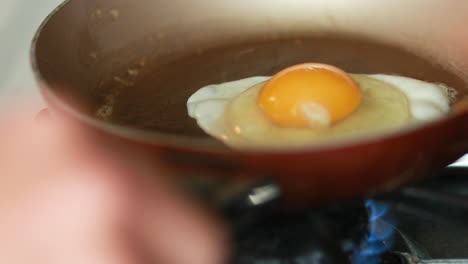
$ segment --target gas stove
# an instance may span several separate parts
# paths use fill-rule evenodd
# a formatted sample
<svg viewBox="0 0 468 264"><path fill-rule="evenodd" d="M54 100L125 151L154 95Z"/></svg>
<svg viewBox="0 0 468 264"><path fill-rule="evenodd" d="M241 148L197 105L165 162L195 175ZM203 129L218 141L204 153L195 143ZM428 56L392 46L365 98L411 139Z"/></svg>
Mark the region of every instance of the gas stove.
<svg viewBox="0 0 468 264"><path fill-rule="evenodd" d="M273 197L261 193L262 197L270 197L262 203L256 203L253 207L246 209L246 201L259 194L258 189L268 192L273 186L271 182L255 186L248 195L237 201L243 201L242 210L230 210L226 215L236 218L233 222L234 250L233 264L326 264L331 263L368 264L395 264L468 263L468 195L468 167L452 167L444 171L442 176L435 177L422 183L405 188L395 193L369 199L309 208L293 209L280 208ZM243 221L239 221L238 212L243 212ZM251 215L246 218L246 211Z"/></svg>

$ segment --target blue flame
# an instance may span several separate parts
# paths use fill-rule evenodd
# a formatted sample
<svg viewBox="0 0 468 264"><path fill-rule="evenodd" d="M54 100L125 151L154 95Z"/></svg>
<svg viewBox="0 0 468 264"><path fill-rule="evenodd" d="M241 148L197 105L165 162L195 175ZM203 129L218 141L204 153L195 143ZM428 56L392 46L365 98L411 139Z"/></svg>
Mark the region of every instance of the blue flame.
<svg viewBox="0 0 468 264"><path fill-rule="evenodd" d="M393 226L393 222L389 213L389 205L385 203L369 200L365 202L369 213L369 232L367 240L353 253L353 264L375 264L379 263L381 254L382 254L391 248L393 244L393 237L395 230Z"/></svg>

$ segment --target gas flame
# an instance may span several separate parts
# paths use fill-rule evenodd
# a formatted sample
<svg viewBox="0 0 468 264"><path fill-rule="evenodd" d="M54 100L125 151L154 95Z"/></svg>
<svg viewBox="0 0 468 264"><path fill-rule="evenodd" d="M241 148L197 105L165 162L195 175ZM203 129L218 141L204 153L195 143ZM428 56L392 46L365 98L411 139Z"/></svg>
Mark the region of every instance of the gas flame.
<svg viewBox="0 0 468 264"><path fill-rule="evenodd" d="M365 202L369 213L368 239L353 253L353 264L375 264L379 263L381 255L392 247L393 243L393 236L395 232L393 225L393 221L389 213L390 208L388 204L371 200Z"/></svg>

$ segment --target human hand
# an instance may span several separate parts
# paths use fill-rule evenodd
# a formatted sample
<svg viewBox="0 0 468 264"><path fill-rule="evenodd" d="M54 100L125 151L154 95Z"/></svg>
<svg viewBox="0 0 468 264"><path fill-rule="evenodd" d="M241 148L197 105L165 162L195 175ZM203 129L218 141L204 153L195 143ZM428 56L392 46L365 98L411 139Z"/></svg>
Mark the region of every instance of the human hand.
<svg viewBox="0 0 468 264"><path fill-rule="evenodd" d="M161 166L156 166L146 161L145 154L135 150L116 151L93 137L88 131L70 120L50 118L33 121L18 111L0 118L0 237L0 263L18 264L22 263L67 264L79 263L120 264L158 263L171 264L222 264L226 255L226 241L222 226L210 214L178 193L167 180L170 173Z"/></svg>

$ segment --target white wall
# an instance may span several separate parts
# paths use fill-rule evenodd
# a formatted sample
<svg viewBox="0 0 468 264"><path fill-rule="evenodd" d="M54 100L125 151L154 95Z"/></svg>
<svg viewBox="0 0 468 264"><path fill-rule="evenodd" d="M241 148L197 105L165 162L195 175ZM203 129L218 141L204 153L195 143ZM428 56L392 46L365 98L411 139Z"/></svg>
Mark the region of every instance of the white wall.
<svg viewBox="0 0 468 264"><path fill-rule="evenodd" d="M29 96L31 101L40 102L40 97L30 68L29 55L30 44L33 36L38 27L45 17L56 7L63 1L61 0L0 0L0 84L0 102L11 101L11 99L19 100ZM37 103L39 108L41 103Z"/></svg>

